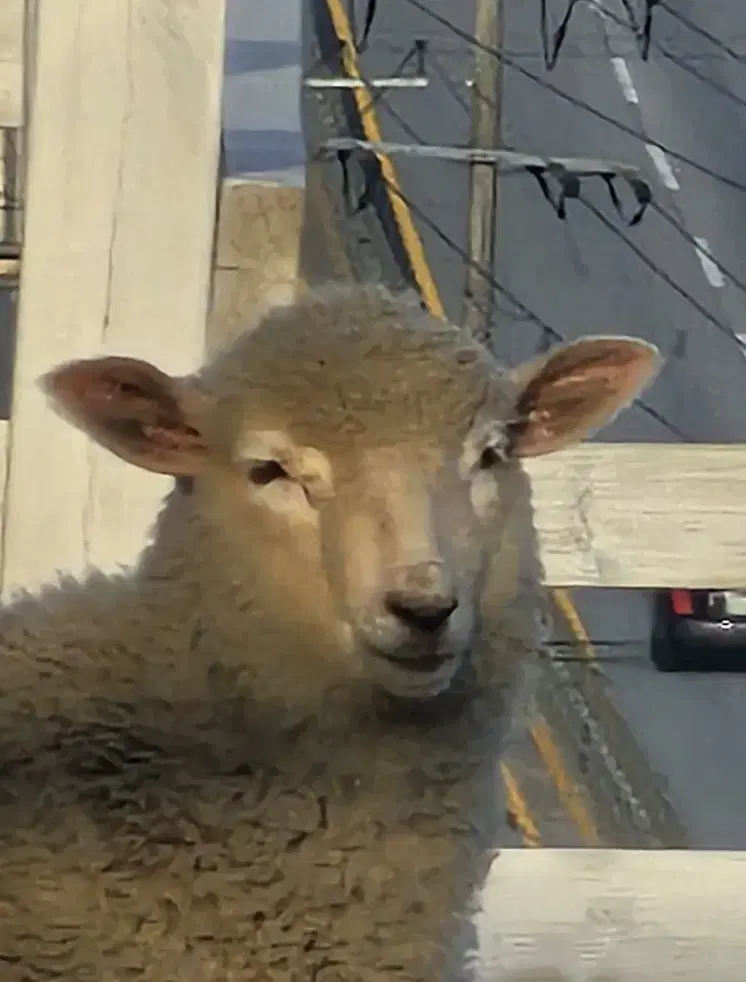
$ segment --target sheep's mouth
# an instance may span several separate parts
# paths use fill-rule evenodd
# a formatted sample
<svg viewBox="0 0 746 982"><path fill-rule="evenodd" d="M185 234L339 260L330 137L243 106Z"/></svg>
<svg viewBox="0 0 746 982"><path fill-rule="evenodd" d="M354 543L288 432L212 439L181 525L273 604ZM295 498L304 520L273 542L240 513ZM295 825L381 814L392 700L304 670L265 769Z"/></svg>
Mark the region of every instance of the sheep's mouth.
<svg viewBox="0 0 746 982"><path fill-rule="evenodd" d="M454 656L447 654L428 654L412 658L404 658L378 651L374 651L377 657L382 658L398 668L414 673L423 674L432 674L436 672L447 663L454 661Z"/></svg>

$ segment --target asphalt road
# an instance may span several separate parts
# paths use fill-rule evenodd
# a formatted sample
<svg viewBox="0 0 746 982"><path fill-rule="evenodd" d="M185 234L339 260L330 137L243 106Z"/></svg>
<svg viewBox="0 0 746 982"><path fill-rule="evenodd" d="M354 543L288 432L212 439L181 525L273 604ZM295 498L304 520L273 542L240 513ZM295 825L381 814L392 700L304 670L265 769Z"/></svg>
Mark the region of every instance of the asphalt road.
<svg viewBox="0 0 746 982"><path fill-rule="evenodd" d="M722 178L746 184L743 147L746 128L746 65L728 54L726 48L746 57L746 8L736 0L717 0L705 5L686 0L669 0L671 11L692 21L700 30L693 31L665 9L655 13L654 36L659 46L644 65L606 22L613 50L626 59L639 101L635 108L649 138L676 150L721 177L716 179L689 165L673 165L679 189L668 193L669 208L695 237L705 237L714 256L727 270L722 287L708 284L708 308L736 333L744 333L744 290L736 283L746 284L746 249L741 231L746 219L746 193L730 186ZM652 767L665 775L672 796L690 832L691 842L699 847L746 848L746 781L742 778L746 739L746 677L739 674L660 676L651 671L644 646L629 657L611 655L609 670L617 703L646 752ZM671 418L686 432L704 418L708 439L728 441L746 439L746 366L724 337L715 343L711 328L698 324L690 334L699 344L680 361L679 373L707 386L702 402L683 392ZM647 610L631 603L617 606L616 622L623 631L625 616L643 616L638 625L647 627ZM703 37L702 30L719 39L718 45ZM603 626L594 618L590 628L600 631ZM585 610L594 598L583 598Z"/></svg>
<svg viewBox="0 0 746 982"><path fill-rule="evenodd" d="M507 146L533 153L605 157L644 168L660 211L649 210L639 227L625 228L601 182L583 184L583 198L612 224L610 228L582 202L569 202L567 222L560 222L530 176L510 176L501 181L497 277L535 318L501 298L494 338L496 350L511 364L531 355L544 340L540 320L567 339L586 333L625 333L642 336L658 344L669 360L645 401L675 432L636 406L603 433L603 440L652 441L741 441L746 433L746 362L731 334L746 333L742 315L746 278L746 192L728 184L745 183L746 68L726 48L746 58L746 6L738 0L714 0L706 5L687 0L666 0L670 10L655 8L651 58L644 64L620 0L578 5L556 67L547 72L542 60L537 3L505 0L505 50L517 67L505 66L502 138ZM574 598L611 681L612 697L671 797L695 847L746 847L746 781L741 777L746 753L746 677L735 674L658 676L648 662L649 604L646 594L623 591L579 591ZM432 269L450 315L458 315L465 271L457 250L464 248L466 225L466 177L459 165L409 160L396 161L405 193L411 199ZM460 143L468 142L467 89L438 80L425 92L397 93L380 101L379 114L386 140ZM464 42L413 10L405 0L382 13L367 57L367 74L384 74L413 38L427 34L437 62L454 81L469 77L469 56ZM450 0L433 8L468 31L473 23L471 5ZM566 5L558 0L547 5L556 20ZM433 220L455 250L429 228ZM698 29L688 28L675 14L691 19ZM519 73L521 68L540 77L537 82Z"/></svg>
<svg viewBox="0 0 746 982"><path fill-rule="evenodd" d="M692 441L740 441L746 434L746 365L728 332L743 333L743 291L727 276L703 264L691 239L705 239L713 256L737 279L746 282L746 250L739 234L746 217L746 194L668 154L651 156L644 141L662 145L728 179L744 182L743 134L746 121L746 68L664 10L655 10L650 60L643 64L631 33L612 19L624 16L621 3L605 0L607 17L581 6L556 69L548 75L541 70L535 21L518 1L509 5L507 48L521 54L519 62L575 99L586 101L609 117L646 136L643 140L631 137L529 81L507 74L505 141L557 153L602 155L640 165L654 178L654 193L663 212L684 228L677 231L660 213L647 214L638 228L623 230L651 262L691 295L686 299L642 262L619 237L573 202L566 227L554 222L536 195L513 186L503 198L500 276L527 304L566 336L595 331L621 331L644 336L671 354L665 370L648 395L648 403ZM671 797L694 847L746 848L746 782L742 779L746 726L743 712L746 678L735 674L659 676L647 658L650 617L647 595L623 591L578 591L574 598L592 639L623 643L599 646L616 704ZM706 5L670 0L672 8L727 44L746 43L746 8L730 0L718 0ZM636 408L603 434L603 439L644 440L677 439ZM523 325L504 319L501 334L509 354ZM603 191L594 198L602 209ZM521 228L518 246L513 229Z"/></svg>

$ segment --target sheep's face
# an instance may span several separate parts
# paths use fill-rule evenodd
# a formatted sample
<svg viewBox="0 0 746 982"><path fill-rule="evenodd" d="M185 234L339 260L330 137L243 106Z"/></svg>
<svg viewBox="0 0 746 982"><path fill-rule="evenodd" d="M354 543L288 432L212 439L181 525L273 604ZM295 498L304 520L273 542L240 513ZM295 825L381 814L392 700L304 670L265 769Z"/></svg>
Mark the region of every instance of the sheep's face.
<svg viewBox="0 0 746 982"><path fill-rule="evenodd" d="M400 406L400 423L410 416L405 436L384 435L375 428L376 413L345 436L343 419L331 432L315 426L311 415L286 421L284 429L256 430L247 417L247 429L237 444L234 459L245 483L248 528L259 526L284 538L284 548L293 551L304 582L318 595L321 580L357 660L370 677L395 693L425 697L446 687L469 653L479 621L482 580L489 561L500 560L521 476L518 463L509 456L505 414L509 404L499 382L491 392L491 380L476 371L465 382L461 407L466 412L451 424L438 411L450 407L458 382L447 392L420 393L419 407L407 401ZM514 554L508 543L504 574L508 588L516 578ZM293 617L292 593L287 616Z"/></svg>
<svg viewBox="0 0 746 982"><path fill-rule="evenodd" d="M469 655L483 615L487 584L491 602L509 603L516 589L518 547L531 531L520 458L559 450L607 422L658 370L657 352L648 344L623 338L586 338L508 373L461 331L374 287L331 291L273 311L211 363L197 380L174 380L148 364L129 359L107 358L63 366L45 379L58 410L123 459L155 471L195 478L218 525L224 516L234 567L254 582L282 567L286 617L317 603L371 680L398 695L427 699L446 689ZM267 550L257 557L257 542L268 543L283 561L265 568Z"/></svg>

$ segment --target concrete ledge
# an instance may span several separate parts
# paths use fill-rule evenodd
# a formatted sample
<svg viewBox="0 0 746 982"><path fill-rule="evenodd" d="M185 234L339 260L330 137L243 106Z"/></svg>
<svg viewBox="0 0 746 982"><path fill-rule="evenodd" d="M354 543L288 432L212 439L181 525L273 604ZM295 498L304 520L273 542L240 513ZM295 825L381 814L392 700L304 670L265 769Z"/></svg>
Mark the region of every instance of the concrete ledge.
<svg viewBox="0 0 746 982"><path fill-rule="evenodd" d="M208 352L230 340L250 318L252 311L267 301L291 297L299 285L300 271L299 267L301 234L304 216L305 189L301 187L228 178L223 184L220 205L220 218L217 239L212 303L207 325L207 346Z"/></svg>

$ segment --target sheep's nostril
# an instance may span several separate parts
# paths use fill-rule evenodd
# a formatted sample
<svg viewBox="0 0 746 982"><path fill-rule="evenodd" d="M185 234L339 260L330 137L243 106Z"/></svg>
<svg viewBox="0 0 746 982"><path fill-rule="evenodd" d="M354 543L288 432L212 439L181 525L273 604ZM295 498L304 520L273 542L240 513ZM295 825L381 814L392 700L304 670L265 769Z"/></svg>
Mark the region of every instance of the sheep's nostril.
<svg viewBox="0 0 746 982"><path fill-rule="evenodd" d="M385 599L386 610L409 627L413 628L426 633L434 633L444 626L458 605L457 600L452 597L441 597L435 598L409 595L399 592L392 592L387 595Z"/></svg>

